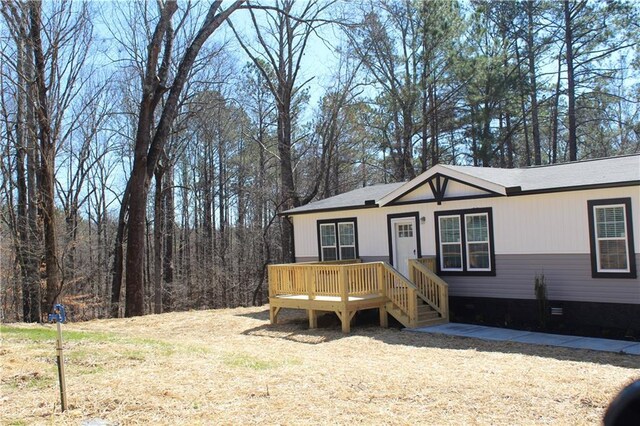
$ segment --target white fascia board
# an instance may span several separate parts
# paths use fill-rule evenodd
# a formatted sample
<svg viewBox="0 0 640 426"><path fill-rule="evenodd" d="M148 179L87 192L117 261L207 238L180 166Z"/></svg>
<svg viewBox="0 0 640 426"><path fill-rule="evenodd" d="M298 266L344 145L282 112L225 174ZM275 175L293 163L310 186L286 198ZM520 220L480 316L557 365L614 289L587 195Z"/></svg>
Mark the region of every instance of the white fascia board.
<svg viewBox="0 0 640 426"><path fill-rule="evenodd" d="M434 176L438 174L452 178L464 183L495 193L502 195L507 195L507 189L505 186L483 179L449 168L445 165L438 164L418 176L412 180L407 182L392 192L377 200L377 204L381 207L386 205L392 202L398 198L408 193Z"/></svg>

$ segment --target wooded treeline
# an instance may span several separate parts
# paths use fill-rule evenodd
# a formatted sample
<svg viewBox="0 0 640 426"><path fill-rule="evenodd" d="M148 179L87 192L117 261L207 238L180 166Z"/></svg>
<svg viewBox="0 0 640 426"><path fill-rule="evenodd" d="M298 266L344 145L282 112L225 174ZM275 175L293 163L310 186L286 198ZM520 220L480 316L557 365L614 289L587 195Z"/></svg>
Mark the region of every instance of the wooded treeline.
<svg viewBox="0 0 640 426"><path fill-rule="evenodd" d="M456 1L380 0L345 2L326 0L250 2L95 2L1 0L0 7L0 148L2 152L0 189L0 298L3 320L39 321L56 301L68 305L73 320L189 309L230 307L266 303L266 264L292 260L292 225L278 212L365 185L407 180L438 163L501 167L518 167L640 152L639 5L629 1Z"/></svg>

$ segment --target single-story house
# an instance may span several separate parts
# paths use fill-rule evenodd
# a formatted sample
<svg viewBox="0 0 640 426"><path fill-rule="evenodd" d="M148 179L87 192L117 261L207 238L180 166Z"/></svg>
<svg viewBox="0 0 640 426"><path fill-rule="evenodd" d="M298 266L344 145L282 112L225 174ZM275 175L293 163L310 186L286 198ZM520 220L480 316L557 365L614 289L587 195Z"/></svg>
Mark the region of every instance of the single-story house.
<svg viewBox="0 0 640 426"><path fill-rule="evenodd" d="M365 187L283 212L293 222L296 262L322 262L358 259L362 262L385 261L408 278L408 259L434 257L437 275L448 284L449 308L453 319L506 325L537 323L539 304L534 289L535 278L544 276L551 321L573 327L597 327L640 332L640 282L637 269L640 262L640 154L601 159L515 169L487 168L467 166L436 165L410 181Z"/></svg>

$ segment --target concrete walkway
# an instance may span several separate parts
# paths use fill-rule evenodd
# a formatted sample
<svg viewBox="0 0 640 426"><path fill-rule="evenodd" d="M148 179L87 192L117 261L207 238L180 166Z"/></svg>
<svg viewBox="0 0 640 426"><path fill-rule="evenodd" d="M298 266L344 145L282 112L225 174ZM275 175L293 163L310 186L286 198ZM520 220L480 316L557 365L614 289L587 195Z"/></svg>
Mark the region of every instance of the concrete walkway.
<svg viewBox="0 0 640 426"><path fill-rule="evenodd" d="M487 340L504 341L570 348L621 353L635 355L640 355L640 343L636 342L586 337L552 334L500 328L458 323L450 323L440 325L411 329L406 331L469 337Z"/></svg>

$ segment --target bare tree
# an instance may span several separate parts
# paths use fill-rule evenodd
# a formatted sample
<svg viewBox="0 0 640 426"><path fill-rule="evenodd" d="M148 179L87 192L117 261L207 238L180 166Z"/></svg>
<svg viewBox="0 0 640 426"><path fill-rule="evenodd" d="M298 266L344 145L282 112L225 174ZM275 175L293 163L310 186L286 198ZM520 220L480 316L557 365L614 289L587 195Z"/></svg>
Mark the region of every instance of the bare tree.
<svg viewBox="0 0 640 426"><path fill-rule="evenodd" d="M126 267L126 293L125 316L144 315L144 279L146 210L150 181L163 150L178 110L179 99L200 50L207 39L244 1L236 1L225 9L221 7L222 1L212 3L199 30L180 59L178 67L173 81L169 81L169 72L173 51L174 32L172 18L178 8L177 2L169 1L164 4L160 3L160 13L149 45L144 67L145 71L143 82L136 135L134 161L128 184L128 203L123 203L122 209L128 210L128 221ZM154 119L156 115L161 116L156 124Z"/></svg>
<svg viewBox="0 0 640 426"><path fill-rule="evenodd" d="M38 216L42 222L44 248L43 257L46 279L46 285L43 310L50 310L63 289L63 281L58 250L55 213L56 157L58 148L67 140L73 127L68 124L73 121L70 110L86 80L81 74L84 69L92 39L92 28L87 4L75 6L68 2L48 5L43 16L43 3L35 1L25 3L13 1L2 3L2 14L13 30L21 52L26 47L27 55L19 54L20 62L15 68L21 80L18 90L29 94L25 98L33 112L32 130L37 140L37 159Z"/></svg>
<svg viewBox="0 0 640 426"><path fill-rule="evenodd" d="M275 99L277 115L278 152L280 163L280 196L282 201L281 208L285 210L297 206L306 204L314 198L318 191L318 181L307 194L301 195L295 183L292 162L294 107L296 97L309 80L299 83L302 62L309 40L319 27L328 23L322 17L326 10L332 5L331 1L322 3L316 0L307 1L298 12L294 7L295 2L291 0L277 0L275 9L264 9L264 18L259 20L254 10L250 10L252 26L256 33L257 45L247 43L231 25L242 48L262 74L268 87ZM284 261L293 261L293 230L288 218L282 217L282 257Z"/></svg>

